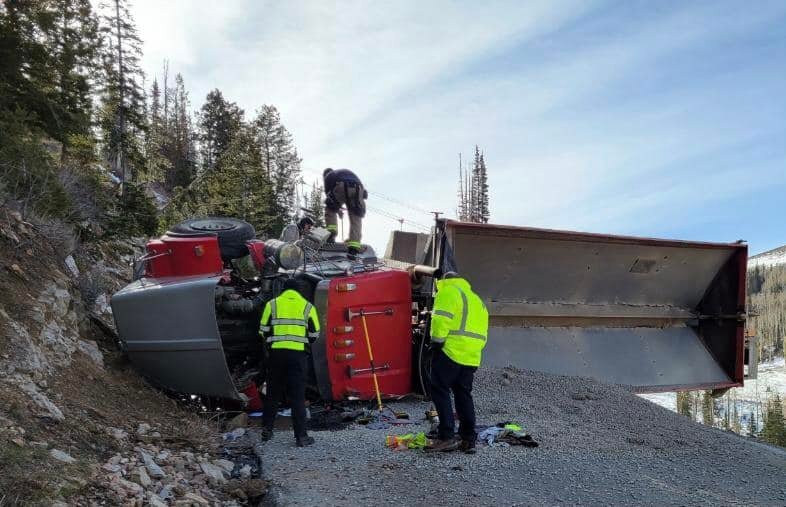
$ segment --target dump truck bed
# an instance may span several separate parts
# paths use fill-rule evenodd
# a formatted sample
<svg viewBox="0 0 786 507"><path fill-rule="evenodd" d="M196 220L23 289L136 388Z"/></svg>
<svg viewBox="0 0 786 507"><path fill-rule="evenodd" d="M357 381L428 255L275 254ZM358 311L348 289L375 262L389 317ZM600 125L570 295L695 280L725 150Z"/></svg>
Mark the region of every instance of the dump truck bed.
<svg viewBox="0 0 786 507"><path fill-rule="evenodd" d="M484 363L489 366L512 366L557 374L590 377L611 383L631 385L640 391L710 388L717 389L743 384L745 301L746 244L712 243L666 240L448 221L438 222L434 258L444 270L456 270L468 279L489 308L490 328Z"/></svg>

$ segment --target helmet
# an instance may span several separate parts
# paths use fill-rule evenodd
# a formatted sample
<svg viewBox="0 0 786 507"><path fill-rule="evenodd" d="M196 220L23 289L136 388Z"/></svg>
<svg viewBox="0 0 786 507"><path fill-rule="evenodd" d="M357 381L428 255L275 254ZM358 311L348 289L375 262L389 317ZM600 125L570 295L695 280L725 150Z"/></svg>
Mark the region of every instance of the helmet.
<svg viewBox="0 0 786 507"><path fill-rule="evenodd" d="M327 176L327 175L333 171L333 169L331 168L325 168L323 172L323 178Z"/></svg>
<svg viewBox="0 0 786 507"><path fill-rule="evenodd" d="M310 225L311 227L315 226L315 221L310 217L306 216L302 218L297 222L298 229L302 231L305 227L306 225Z"/></svg>
<svg viewBox="0 0 786 507"><path fill-rule="evenodd" d="M299 285L298 281L294 278L288 278L284 281L283 286L283 290L294 290L299 292Z"/></svg>

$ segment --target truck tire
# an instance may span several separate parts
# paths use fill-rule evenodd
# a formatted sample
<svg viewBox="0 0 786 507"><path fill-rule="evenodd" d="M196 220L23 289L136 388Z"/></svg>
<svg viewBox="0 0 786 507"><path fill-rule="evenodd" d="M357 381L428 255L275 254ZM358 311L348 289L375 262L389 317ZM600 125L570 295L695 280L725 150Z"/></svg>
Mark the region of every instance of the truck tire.
<svg viewBox="0 0 786 507"><path fill-rule="evenodd" d="M242 220L223 217L206 217L186 220L173 226L167 233L171 235L213 235L217 236L222 259L226 261L241 258L249 253L245 242L255 237L255 231L252 225Z"/></svg>

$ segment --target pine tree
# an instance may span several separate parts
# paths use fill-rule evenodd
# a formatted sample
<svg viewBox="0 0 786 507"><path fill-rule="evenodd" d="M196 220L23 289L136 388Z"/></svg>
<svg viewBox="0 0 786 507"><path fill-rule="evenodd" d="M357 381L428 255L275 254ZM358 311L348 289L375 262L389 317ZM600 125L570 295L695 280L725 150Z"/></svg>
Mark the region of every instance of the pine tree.
<svg viewBox="0 0 786 507"><path fill-rule="evenodd" d="M763 427L761 433L761 439L772 444L786 447L786 424L784 420L782 401L779 395L775 394L767 401Z"/></svg>
<svg viewBox="0 0 786 507"><path fill-rule="evenodd" d="M251 223L260 235L277 236L281 229L279 217L275 215L273 187L268 177L262 161L262 154L257 141L255 129L245 125L240 129L228 148L216 162L216 170L201 173L188 187L178 187L174 189L172 198L162 217L162 225L166 227L183 219L199 215L219 215L239 217Z"/></svg>
<svg viewBox="0 0 786 507"><path fill-rule="evenodd" d="M715 405L715 400L712 396L711 391L704 391L702 394L702 418L703 424L711 427L715 425L714 419Z"/></svg>
<svg viewBox="0 0 786 507"><path fill-rule="evenodd" d="M470 195L470 221L476 223L481 222L480 212L481 206L480 173L480 154L478 146L476 144L472 173Z"/></svg>
<svg viewBox="0 0 786 507"><path fill-rule="evenodd" d="M693 420L694 418L694 408L693 406L694 402L693 395L689 390L684 392L677 392L676 396L677 408L677 412L682 415L686 416Z"/></svg>
<svg viewBox="0 0 786 507"><path fill-rule="evenodd" d="M478 177L479 180L478 185L479 198L478 196L478 221L481 223L488 223L490 217L489 204L489 190L487 172L483 151L480 155Z"/></svg>
<svg viewBox="0 0 786 507"><path fill-rule="evenodd" d="M465 222L469 221L469 197L466 188L466 181L465 183L466 176L462 164L462 157L460 152L459 155L459 173L457 197L458 199L458 204L456 212L458 220Z"/></svg>
<svg viewBox="0 0 786 507"><path fill-rule="evenodd" d="M274 199L272 203L271 214L277 218L273 228L280 230L296 216L295 188L300 176L300 160L290 134L280 121L280 115L274 106L265 105L260 108L252 125L254 130L257 143L261 151L262 166L268 179L272 184Z"/></svg>
<svg viewBox="0 0 786 507"><path fill-rule="evenodd" d="M233 139L238 133L243 122L244 111L233 102L229 102L225 100L220 90L215 89L208 93L205 102L201 108L198 121L201 158L202 158L202 171L214 169L216 162L229 147Z"/></svg>
<svg viewBox="0 0 786 507"><path fill-rule="evenodd" d="M144 114L145 97L142 82L144 76L140 66L141 52L141 42L126 0L113 0L113 4L107 7L102 17L101 32L103 36L103 90L99 125L102 133L104 155L121 181L121 191L126 179L134 180L138 171L145 166L142 149L146 118Z"/></svg>
<svg viewBox="0 0 786 507"><path fill-rule="evenodd" d="M5 2L0 5L0 103L0 110L23 110L30 115L30 126L41 130L50 138L58 141L67 149L70 135L90 135L91 96L90 75L94 71L98 46L97 35L97 20L88 0L51 0L44 2Z"/></svg>
<svg viewBox="0 0 786 507"><path fill-rule="evenodd" d="M98 20L88 0L55 0L52 5L53 9L53 27L52 34L53 56L55 60L54 74L57 85L57 114L58 128L53 137L63 143L64 148L62 155L66 154L72 136L81 136L91 138L92 95L91 76L97 66L100 44Z"/></svg>
<svg viewBox="0 0 786 507"><path fill-rule="evenodd" d="M324 227L324 220L323 187L320 182L315 181L312 185L311 189L306 198L305 208L308 210L306 214L315 221L315 225L319 227Z"/></svg>
<svg viewBox="0 0 786 507"><path fill-rule="evenodd" d="M751 413L749 422L748 435L752 437L757 437L759 432L758 425L758 420L755 407Z"/></svg>
<svg viewBox="0 0 786 507"><path fill-rule="evenodd" d="M162 117L163 131L163 154L166 159L165 188L170 191L177 187L187 187L194 178L196 173L196 136L193 130L190 107L190 103L182 75L178 73L175 77L175 86L164 90L164 113ZM168 67L165 67L164 82L168 82Z"/></svg>
<svg viewBox="0 0 786 507"><path fill-rule="evenodd" d="M476 144L472 170L462 168L461 155L459 153L459 174L457 195L458 203L456 210L457 217L460 221L480 223L488 223L489 215L488 179L484 156Z"/></svg>
<svg viewBox="0 0 786 507"><path fill-rule="evenodd" d="M150 182L163 183L171 169L171 165L165 155L164 151L166 143L166 134L161 102L161 91L159 87L157 79L154 79L150 92L150 101L145 144L145 149L146 167L141 181Z"/></svg>

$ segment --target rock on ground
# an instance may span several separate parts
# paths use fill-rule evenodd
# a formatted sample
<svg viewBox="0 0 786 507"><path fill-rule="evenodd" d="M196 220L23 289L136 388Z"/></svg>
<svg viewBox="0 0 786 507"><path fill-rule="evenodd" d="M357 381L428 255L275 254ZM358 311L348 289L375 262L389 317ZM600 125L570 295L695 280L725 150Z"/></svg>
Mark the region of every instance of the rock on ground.
<svg viewBox="0 0 786 507"><path fill-rule="evenodd" d="M51 449L50 452L50 456L59 461L69 464L74 464L77 460L67 453L63 451L56 449Z"/></svg>

